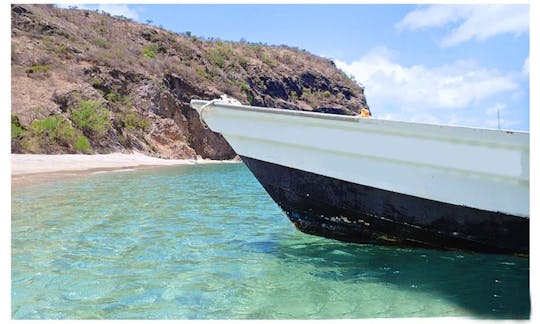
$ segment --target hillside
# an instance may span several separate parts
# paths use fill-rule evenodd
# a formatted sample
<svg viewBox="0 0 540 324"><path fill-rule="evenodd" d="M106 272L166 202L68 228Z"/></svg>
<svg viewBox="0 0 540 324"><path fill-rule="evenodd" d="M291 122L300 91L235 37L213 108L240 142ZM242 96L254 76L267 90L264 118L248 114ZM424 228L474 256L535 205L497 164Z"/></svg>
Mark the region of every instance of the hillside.
<svg viewBox="0 0 540 324"><path fill-rule="evenodd" d="M326 111L344 114L354 114L367 105L362 88L352 81L329 60L298 49L285 46L269 46L244 42L227 42L219 40L204 40L188 33L178 34L150 25L136 23L125 18L86 10L60 9L50 5L11 5L11 51L12 153L101 153L137 151L152 156L167 158L195 158L230 159L236 154L220 135L202 127L197 114L188 104L191 99L214 99L225 93L247 104L301 110Z"/></svg>

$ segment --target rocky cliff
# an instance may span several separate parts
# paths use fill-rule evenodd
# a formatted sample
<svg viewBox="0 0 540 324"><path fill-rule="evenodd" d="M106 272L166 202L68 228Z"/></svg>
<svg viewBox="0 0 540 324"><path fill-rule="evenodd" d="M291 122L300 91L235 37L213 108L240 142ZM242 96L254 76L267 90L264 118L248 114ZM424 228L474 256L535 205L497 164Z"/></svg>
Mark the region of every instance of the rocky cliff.
<svg viewBox="0 0 540 324"><path fill-rule="evenodd" d="M11 5L12 97L11 121L12 153L101 153L138 151L153 156L167 158L194 158L231 159L236 154L220 135L202 127L197 114L189 105L191 99L214 99L224 93L246 104L301 110L307 110L345 114L355 114L363 107L367 107L362 88L352 81L329 60L298 49L285 46L271 46L242 42L226 42L219 40L204 40L188 33L178 34L150 25L136 23L125 18L86 10L60 9L50 5Z"/></svg>

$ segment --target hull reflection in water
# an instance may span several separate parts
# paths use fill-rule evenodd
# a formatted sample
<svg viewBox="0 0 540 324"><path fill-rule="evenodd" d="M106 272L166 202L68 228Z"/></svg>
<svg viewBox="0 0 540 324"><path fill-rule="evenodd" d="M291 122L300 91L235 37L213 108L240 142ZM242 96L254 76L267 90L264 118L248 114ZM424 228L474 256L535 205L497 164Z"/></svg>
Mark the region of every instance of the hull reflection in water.
<svg viewBox="0 0 540 324"><path fill-rule="evenodd" d="M529 254L529 133L411 123L237 105L221 101L192 100L192 105L211 129L222 134L240 156L269 194L280 206L298 229L307 233L350 242L400 245L506 253Z"/></svg>

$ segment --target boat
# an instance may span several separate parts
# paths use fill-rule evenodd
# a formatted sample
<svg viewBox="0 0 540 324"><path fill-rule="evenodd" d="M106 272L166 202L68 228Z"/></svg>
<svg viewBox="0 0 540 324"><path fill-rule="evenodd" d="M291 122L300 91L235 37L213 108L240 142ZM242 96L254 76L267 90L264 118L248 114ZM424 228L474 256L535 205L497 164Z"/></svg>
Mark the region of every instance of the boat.
<svg viewBox="0 0 540 324"><path fill-rule="evenodd" d="M524 132L407 122L242 105L236 101L216 99L209 100L191 100L191 106L198 111L202 122L213 131L221 133L268 193L300 231L341 241L359 243L525 255L529 254L529 132Z"/></svg>

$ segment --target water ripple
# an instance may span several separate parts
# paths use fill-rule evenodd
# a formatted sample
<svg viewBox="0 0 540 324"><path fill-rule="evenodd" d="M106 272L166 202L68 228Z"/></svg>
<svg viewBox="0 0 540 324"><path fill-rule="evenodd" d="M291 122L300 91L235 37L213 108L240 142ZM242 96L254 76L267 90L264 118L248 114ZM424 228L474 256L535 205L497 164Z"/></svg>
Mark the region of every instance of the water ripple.
<svg viewBox="0 0 540 324"><path fill-rule="evenodd" d="M460 316L488 318L528 318L530 312L528 259L507 256L394 248L349 244L307 235L297 231L242 164L173 167L129 172L97 174L86 178L16 189L12 193L12 318L20 319L259 319L401 317L410 316Z"/></svg>

